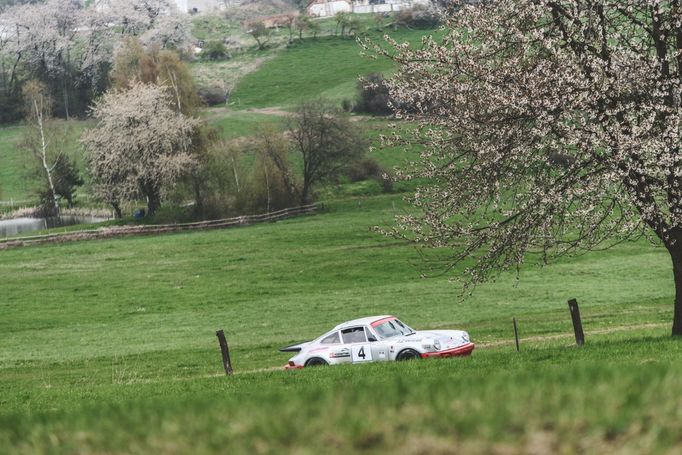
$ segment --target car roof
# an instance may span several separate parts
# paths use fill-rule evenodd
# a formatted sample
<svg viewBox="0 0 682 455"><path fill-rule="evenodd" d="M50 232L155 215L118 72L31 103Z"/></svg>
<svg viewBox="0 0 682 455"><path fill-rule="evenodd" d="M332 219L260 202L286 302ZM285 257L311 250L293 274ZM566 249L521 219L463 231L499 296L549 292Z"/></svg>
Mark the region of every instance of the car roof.
<svg viewBox="0 0 682 455"><path fill-rule="evenodd" d="M395 317L391 315L380 315L378 316L373 316L361 318L345 322L340 324L336 326L333 330L337 330L349 327L357 326L362 325L371 325L372 323L382 319L391 318Z"/></svg>

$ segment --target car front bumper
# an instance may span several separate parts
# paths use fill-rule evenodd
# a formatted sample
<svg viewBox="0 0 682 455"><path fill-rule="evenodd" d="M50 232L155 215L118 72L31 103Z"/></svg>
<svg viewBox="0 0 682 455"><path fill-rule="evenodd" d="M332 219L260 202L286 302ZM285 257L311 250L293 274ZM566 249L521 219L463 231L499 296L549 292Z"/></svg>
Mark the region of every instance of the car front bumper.
<svg viewBox="0 0 682 455"><path fill-rule="evenodd" d="M471 354L475 347L475 343L469 343L464 345L449 349L441 351L422 353L421 356L422 358L441 357L448 357L467 356Z"/></svg>

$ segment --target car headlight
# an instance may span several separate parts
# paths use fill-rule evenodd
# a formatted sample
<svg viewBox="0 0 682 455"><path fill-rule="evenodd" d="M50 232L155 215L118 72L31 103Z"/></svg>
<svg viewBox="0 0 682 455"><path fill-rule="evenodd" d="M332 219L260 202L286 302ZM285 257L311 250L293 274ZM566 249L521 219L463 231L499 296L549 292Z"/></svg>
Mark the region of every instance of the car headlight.
<svg viewBox="0 0 682 455"><path fill-rule="evenodd" d="M436 351L439 351L441 349L441 345L440 341L434 339L433 346Z"/></svg>

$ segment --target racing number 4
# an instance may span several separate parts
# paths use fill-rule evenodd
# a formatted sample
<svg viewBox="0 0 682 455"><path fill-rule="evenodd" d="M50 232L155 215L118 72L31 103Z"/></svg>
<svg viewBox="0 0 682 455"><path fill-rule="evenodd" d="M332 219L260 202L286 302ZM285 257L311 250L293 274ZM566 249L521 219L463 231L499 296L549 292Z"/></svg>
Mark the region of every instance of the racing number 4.
<svg viewBox="0 0 682 455"><path fill-rule="evenodd" d="M372 359L371 349L369 343L364 345L353 345L351 349L352 358L352 362L357 363L355 362L360 362L371 361Z"/></svg>

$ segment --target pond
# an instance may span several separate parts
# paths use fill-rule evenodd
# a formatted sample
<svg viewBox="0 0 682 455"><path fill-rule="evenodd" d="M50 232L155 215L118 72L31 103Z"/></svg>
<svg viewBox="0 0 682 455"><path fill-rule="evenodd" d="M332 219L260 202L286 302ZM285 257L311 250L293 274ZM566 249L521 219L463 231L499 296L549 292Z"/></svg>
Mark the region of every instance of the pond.
<svg viewBox="0 0 682 455"><path fill-rule="evenodd" d="M104 218L89 216L82 216L64 215L60 217L42 218L19 218L7 220L0 220L0 238L11 236L23 233L57 227L61 227L81 224L102 222L108 219Z"/></svg>

